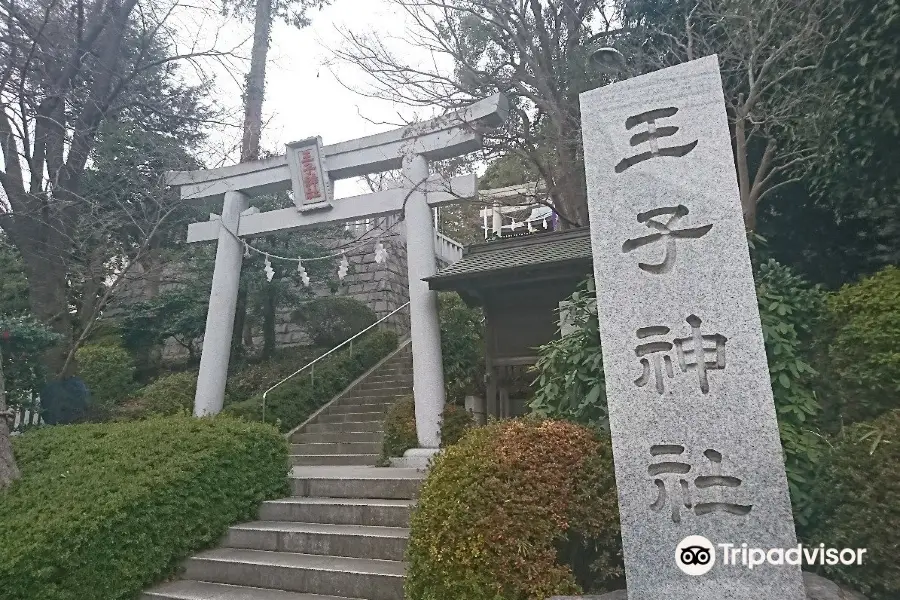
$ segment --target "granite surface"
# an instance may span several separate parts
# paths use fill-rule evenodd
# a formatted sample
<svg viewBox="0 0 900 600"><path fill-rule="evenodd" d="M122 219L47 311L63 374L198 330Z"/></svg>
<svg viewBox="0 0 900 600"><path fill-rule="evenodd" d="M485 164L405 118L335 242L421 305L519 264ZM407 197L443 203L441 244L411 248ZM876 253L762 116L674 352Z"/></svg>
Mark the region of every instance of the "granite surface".
<svg viewBox="0 0 900 600"><path fill-rule="evenodd" d="M725 543L765 549L795 547L795 534L732 153L717 58L712 56L584 93L581 102L592 246L627 580L630 600L801 600L804 596L799 567L765 565L754 568L716 565L707 575L695 576L682 572L675 560L675 548L687 535L703 535L715 545Z"/></svg>

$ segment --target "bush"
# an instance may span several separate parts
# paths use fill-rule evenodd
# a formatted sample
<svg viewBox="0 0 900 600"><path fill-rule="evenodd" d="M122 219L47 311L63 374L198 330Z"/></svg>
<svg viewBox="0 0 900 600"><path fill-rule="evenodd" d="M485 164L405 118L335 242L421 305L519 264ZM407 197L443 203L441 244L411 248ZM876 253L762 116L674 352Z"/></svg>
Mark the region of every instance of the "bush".
<svg viewBox="0 0 900 600"><path fill-rule="evenodd" d="M308 371L290 380L269 394L266 401L265 422L278 423L282 431L287 432L303 422L313 413L350 385L356 379L397 347L397 335L389 331L373 331L354 344L352 356L349 348L339 351L315 365L312 377ZM225 412L257 421L263 420L262 389L256 397L242 401L226 397Z"/></svg>
<svg viewBox="0 0 900 600"><path fill-rule="evenodd" d="M240 366L228 377L226 386L227 394L233 401L237 402L251 399L279 381L293 373L329 349L313 348L315 347L292 347L279 350L275 355L264 360L250 362Z"/></svg>
<svg viewBox="0 0 900 600"><path fill-rule="evenodd" d="M568 422L527 419L496 422L470 431L460 442L437 455L425 481L411 523L405 596L416 600L463 598L470 600L542 600L555 594L572 594L618 586L623 575L619 535L618 511L610 445L590 429Z"/></svg>
<svg viewBox="0 0 900 600"><path fill-rule="evenodd" d="M119 345L107 344L89 344L78 349L75 356L78 366L78 374L83 379L91 393L91 411L94 417L105 417L114 406L124 401L133 390L135 367L130 354Z"/></svg>
<svg viewBox="0 0 900 600"><path fill-rule="evenodd" d="M417 429L416 425L414 399L411 394L400 398L388 409L384 422L384 435L382 445L382 458L401 457L405 451L418 446Z"/></svg>
<svg viewBox="0 0 900 600"><path fill-rule="evenodd" d="M828 349L828 362L833 384L832 409L845 424L874 418L883 413L900 407L900 268L888 267L882 271L853 285L847 285L829 299L830 318L834 333Z"/></svg>
<svg viewBox="0 0 900 600"><path fill-rule="evenodd" d="M858 424L847 429L834 445L828 464L816 481L815 496L819 511L811 530L800 536L809 544L825 543L828 547L868 549L861 566L827 566L823 568L829 576L863 592L872 600L895 600L900 597L900 563L897 559L898 548L897 533L900 529L900 479L896 476L900 470L900 410L894 410L883 415L873 422Z"/></svg>
<svg viewBox="0 0 900 600"><path fill-rule="evenodd" d="M378 320L374 311L362 302L349 297L321 297L305 303L293 313L293 321L305 326L312 341L315 345L330 348L340 344Z"/></svg>
<svg viewBox="0 0 900 600"><path fill-rule="evenodd" d="M111 423L41 428L14 439L14 448L24 477L0 497L0 589L5 600L123 600L136 597L140 590L173 574L182 559L218 541L230 524L253 517L260 502L287 494L287 442L272 427L225 418L203 419L177 417L130 423Z"/></svg>
<svg viewBox="0 0 900 600"><path fill-rule="evenodd" d="M818 428L822 412L813 388L818 374L810 365L815 349L816 340L814 332L820 329L825 299L824 293L793 274L791 270L773 260L760 263L755 272L757 297L771 383L784 453L786 471L795 518L800 525L805 524L813 507L809 490L824 449Z"/></svg>
<svg viewBox="0 0 900 600"><path fill-rule="evenodd" d="M483 316L480 309L467 307L456 293L440 293L439 298L439 311L441 335L441 347L447 400L451 403L461 404L467 395L483 395L485 369Z"/></svg>
<svg viewBox="0 0 900 600"><path fill-rule="evenodd" d="M539 347L539 357L535 367L538 374L535 384L535 394L529 406L534 414L545 417L568 419L580 423L607 427L608 418L594 279L589 276L568 299L569 307L569 318L574 329L567 335Z"/></svg>
<svg viewBox="0 0 900 600"><path fill-rule="evenodd" d="M198 376L197 372L190 371L165 375L138 391L134 396L115 410L116 417L121 420L138 419L154 416L169 416L184 412L192 412L194 403Z"/></svg>
<svg viewBox="0 0 900 600"><path fill-rule="evenodd" d="M411 394L401 398L388 409L384 423L384 435L382 445L382 463L386 463L390 457L401 457L409 449L418 447L417 428L415 418L415 409L414 398ZM458 443L465 433L475 425L474 417L462 407L455 405L447 404L441 414L440 429L440 447L443 448Z"/></svg>
<svg viewBox="0 0 900 600"><path fill-rule="evenodd" d="M451 404L446 404L442 412L440 424L440 447L444 448L459 442L468 430L475 426L475 421L473 415L467 411L464 407Z"/></svg>

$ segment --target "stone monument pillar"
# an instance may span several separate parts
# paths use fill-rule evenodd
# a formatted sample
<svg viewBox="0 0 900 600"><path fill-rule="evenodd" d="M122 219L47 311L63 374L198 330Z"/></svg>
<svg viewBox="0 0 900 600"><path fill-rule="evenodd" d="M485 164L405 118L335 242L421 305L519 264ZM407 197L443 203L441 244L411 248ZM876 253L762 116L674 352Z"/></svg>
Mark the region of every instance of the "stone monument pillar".
<svg viewBox="0 0 900 600"><path fill-rule="evenodd" d="M767 549L796 547L794 526L738 190L717 58L711 56L581 94L581 107L591 231L601 334L629 600L799 600L805 596L799 566L764 564L751 569L723 564L721 544ZM712 554L687 549L679 546L689 535L707 538Z"/></svg>

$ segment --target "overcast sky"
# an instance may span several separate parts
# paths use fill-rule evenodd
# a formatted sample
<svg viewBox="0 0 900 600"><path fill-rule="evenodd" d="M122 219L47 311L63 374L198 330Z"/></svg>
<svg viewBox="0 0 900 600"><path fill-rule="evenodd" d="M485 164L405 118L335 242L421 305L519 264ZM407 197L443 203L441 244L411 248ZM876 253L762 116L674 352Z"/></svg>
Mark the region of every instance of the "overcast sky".
<svg viewBox="0 0 900 600"><path fill-rule="evenodd" d="M313 25L301 30L280 22L274 27L268 63L264 114L263 149L283 154L285 143L317 135L321 136L326 145L384 131L417 115L412 110L356 94L339 83L332 70L351 88L364 87L368 79L357 68L336 62L327 48L340 45L340 31L375 32L393 48L404 52L404 57L416 61L430 60L429 54L416 51L399 41L408 26L402 15L388 0L335 0L334 5L311 13ZM215 78L217 102L233 111L235 118L241 113L241 86L249 63L238 60L231 67L209 64L204 65ZM252 23L208 18L200 24L208 39L217 34L216 47L228 48L241 44L240 54L249 57ZM236 162L240 131L232 127L214 133L207 163L230 164ZM336 192L339 197L362 191L359 182L339 182ZM182 17L178 25L192 34L197 28L196 16Z"/></svg>

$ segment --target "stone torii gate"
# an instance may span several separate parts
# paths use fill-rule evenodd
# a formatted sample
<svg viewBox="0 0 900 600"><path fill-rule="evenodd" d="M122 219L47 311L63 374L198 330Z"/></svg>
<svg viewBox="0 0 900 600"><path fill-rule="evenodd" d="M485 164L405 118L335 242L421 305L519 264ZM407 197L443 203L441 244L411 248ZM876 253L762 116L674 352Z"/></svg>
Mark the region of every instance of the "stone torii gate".
<svg viewBox="0 0 900 600"><path fill-rule="evenodd" d="M180 187L182 200L223 199L222 216L189 225L187 242L218 241L194 410L196 416L215 414L222 410L243 254L241 238L279 231L298 230L330 222L345 222L403 212L407 250L414 394L419 447L432 450L439 447L439 421L445 398L436 295L422 279L437 273L434 245L435 232L430 208L460 202L477 197L477 177L468 175L446 179L429 173L428 162L459 156L480 149L482 142L477 130L502 125L508 112L507 98L498 94L448 115L398 129L321 148L314 139L287 145L286 154L263 160L208 170L168 172L167 185ZM328 182L401 168L404 182L401 187L332 201L326 191L324 201L309 203L308 187L304 197L304 176L310 176L328 189ZM296 207L263 212L250 207L250 197L293 189ZM310 156L325 157L311 164Z"/></svg>

